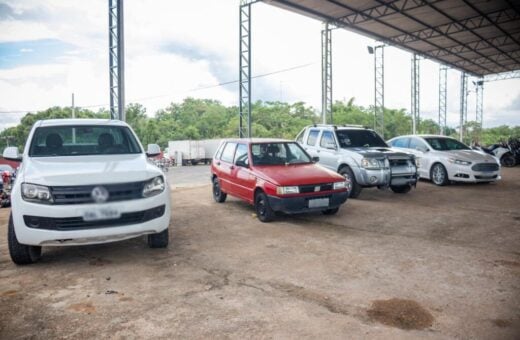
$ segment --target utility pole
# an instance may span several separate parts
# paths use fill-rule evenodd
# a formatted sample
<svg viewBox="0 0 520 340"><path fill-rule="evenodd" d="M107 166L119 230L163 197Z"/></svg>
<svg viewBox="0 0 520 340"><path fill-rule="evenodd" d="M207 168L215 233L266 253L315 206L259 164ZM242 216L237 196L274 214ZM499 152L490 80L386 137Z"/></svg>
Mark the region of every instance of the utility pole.
<svg viewBox="0 0 520 340"><path fill-rule="evenodd" d="M75 106L74 97L74 93L72 93L72 117L74 120L75 116ZM75 144L76 142L76 132L74 127L73 126L72 133L72 143Z"/></svg>

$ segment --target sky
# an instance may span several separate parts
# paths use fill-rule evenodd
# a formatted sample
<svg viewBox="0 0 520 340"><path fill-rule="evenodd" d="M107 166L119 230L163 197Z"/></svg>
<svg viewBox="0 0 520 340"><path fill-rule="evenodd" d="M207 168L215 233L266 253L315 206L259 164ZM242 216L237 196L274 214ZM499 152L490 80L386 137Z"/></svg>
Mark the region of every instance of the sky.
<svg viewBox="0 0 520 340"><path fill-rule="evenodd" d="M71 93L75 93L75 106L95 110L108 107L108 0L0 0L0 130L17 124L24 114L56 106L71 106ZM226 105L236 105L238 101L238 84L217 85L238 80L238 42L239 0L125 0L124 12L125 24L126 103L142 103L150 116L173 102L178 104L187 97L216 99ZM252 85L252 100L297 102L302 101L319 110L321 101L320 45L322 24L318 21L258 2L252 6L252 75L274 74L254 79ZM367 46L377 44L373 40L345 30L333 30L333 100L348 100L354 96L357 105L369 106L374 103L374 59L367 52ZM520 78L486 83L484 91L484 127L503 125L520 125ZM385 47L385 107L410 110L410 54L394 47ZM425 59L421 63L420 85L421 89L420 106L421 118L438 119L438 63ZM448 126L458 126L460 72L448 70ZM474 120L476 99L470 80L468 103L468 119Z"/></svg>

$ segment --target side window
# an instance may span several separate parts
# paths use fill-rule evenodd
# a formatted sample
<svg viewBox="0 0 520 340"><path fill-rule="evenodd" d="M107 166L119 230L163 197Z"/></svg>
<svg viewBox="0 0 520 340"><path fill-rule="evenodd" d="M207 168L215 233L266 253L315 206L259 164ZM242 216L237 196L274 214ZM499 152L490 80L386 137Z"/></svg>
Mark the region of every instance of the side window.
<svg viewBox="0 0 520 340"><path fill-rule="evenodd" d="M408 144L409 138L400 138L398 139L394 139L396 140L392 141L392 146L402 148L408 148Z"/></svg>
<svg viewBox="0 0 520 340"><path fill-rule="evenodd" d="M301 143L299 144L303 144L303 138L305 133L305 129L301 131L296 138L296 142Z"/></svg>
<svg viewBox="0 0 520 340"><path fill-rule="evenodd" d="M319 130L311 130L309 133L307 140L307 145L314 146L316 143L319 132Z"/></svg>
<svg viewBox="0 0 520 340"><path fill-rule="evenodd" d="M410 138L409 148L414 150L418 148L423 149L427 147L419 140L420 139L415 138Z"/></svg>
<svg viewBox="0 0 520 340"><path fill-rule="evenodd" d="M220 158L222 154L222 152L226 143L221 143L219 147L216 152L214 157L217 159L221 159Z"/></svg>
<svg viewBox="0 0 520 340"><path fill-rule="evenodd" d="M332 132L330 131L323 131L322 136L320 142L320 146L325 148L329 148L333 146L335 149L336 147L336 143Z"/></svg>
<svg viewBox="0 0 520 340"><path fill-rule="evenodd" d="M228 143L227 143L222 152L221 159L223 161L231 163L233 162L233 158L235 153L236 143L230 143L232 142Z"/></svg>
<svg viewBox="0 0 520 340"><path fill-rule="evenodd" d="M238 144L235 154L234 161L236 165L248 165L248 148L246 144Z"/></svg>

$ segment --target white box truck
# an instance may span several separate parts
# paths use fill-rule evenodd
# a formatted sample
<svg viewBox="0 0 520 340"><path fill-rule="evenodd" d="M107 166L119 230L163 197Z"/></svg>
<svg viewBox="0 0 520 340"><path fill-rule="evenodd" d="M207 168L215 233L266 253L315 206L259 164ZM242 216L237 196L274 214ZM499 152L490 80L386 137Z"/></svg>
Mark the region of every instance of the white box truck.
<svg viewBox="0 0 520 340"><path fill-rule="evenodd" d="M195 165L206 160L206 154L203 146L200 141L182 140L178 141L168 141L168 153L171 158L176 160L177 165L189 165L187 164Z"/></svg>

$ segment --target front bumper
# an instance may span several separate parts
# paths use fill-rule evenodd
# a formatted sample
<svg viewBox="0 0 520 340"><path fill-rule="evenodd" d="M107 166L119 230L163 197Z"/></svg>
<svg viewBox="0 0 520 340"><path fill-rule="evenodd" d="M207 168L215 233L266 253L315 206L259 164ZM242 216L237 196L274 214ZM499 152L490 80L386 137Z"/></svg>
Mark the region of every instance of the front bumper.
<svg viewBox="0 0 520 340"><path fill-rule="evenodd" d="M455 166L448 170L448 176L449 180L460 182L474 183L483 182L491 182L501 180L500 171L474 171L467 167Z"/></svg>
<svg viewBox="0 0 520 340"><path fill-rule="evenodd" d="M53 205L38 204L25 201L17 193L12 211L13 221L16 235L20 244L46 246L73 245L80 245L104 243L118 241L153 233L158 233L168 228L170 221L170 193L167 186L162 193L154 197L101 204ZM105 207L119 211L122 219L127 218L123 223L116 223L110 220L89 223L81 221L85 211L98 209L101 207ZM152 216L147 215L140 219L128 220L128 216L135 216L135 212L148 212L155 211L156 215ZM59 223L75 221L75 227L70 228L64 227L57 227L59 224L49 226L50 221ZM41 226L34 225L30 226L25 224L31 221L27 216L38 217L43 221ZM164 205L164 210L160 215L157 209Z"/></svg>
<svg viewBox="0 0 520 340"><path fill-rule="evenodd" d="M362 168L357 168L357 174L356 179L361 186L367 187L380 186L384 187L393 186L402 186L406 185L415 186L418 180L418 176L416 168L411 166L401 166L399 167L385 168L373 170Z"/></svg>
<svg viewBox="0 0 520 340"><path fill-rule="evenodd" d="M293 214L316 211L320 211L337 208L342 204L345 203L348 197L348 190L343 192L338 192L327 194L292 197L288 197L268 196L270 206L274 211L281 212L288 214ZM328 199L328 206L309 207L309 201L315 199Z"/></svg>

